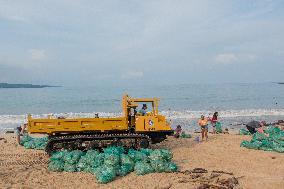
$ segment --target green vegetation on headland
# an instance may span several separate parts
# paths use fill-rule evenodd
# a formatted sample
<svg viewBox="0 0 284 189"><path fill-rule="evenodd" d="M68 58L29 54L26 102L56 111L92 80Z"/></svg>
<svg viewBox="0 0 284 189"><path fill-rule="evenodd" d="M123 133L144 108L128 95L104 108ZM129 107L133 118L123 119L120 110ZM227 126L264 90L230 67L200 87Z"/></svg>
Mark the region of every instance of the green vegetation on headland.
<svg viewBox="0 0 284 189"><path fill-rule="evenodd" d="M53 87L61 87L59 86L55 86L45 85L41 85L25 84L12 84L4 83L0 83L0 88L38 88Z"/></svg>

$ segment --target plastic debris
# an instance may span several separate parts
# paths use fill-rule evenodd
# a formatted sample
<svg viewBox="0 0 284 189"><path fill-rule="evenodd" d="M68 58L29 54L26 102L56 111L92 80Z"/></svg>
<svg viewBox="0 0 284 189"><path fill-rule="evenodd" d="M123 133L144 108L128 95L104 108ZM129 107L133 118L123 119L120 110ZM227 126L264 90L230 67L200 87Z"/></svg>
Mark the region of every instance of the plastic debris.
<svg viewBox="0 0 284 189"><path fill-rule="evenodd" d="M25 134L21 139L20 143L27 149L31 149L44 150L46 145L48 141L48 137L37 138L31 137L27 134Z"/></svg>
<svg viewBox="0 0 284 189"><path fill-rule="evenodd" d="M96 178L99 183L107 183L112 181L118 176L124 176L134 171L138 175L143 175L154 172L174 172L178 170L178 168L176 164L172 162L173 155L169 150L161 149L142 149L138 150L130 149L127 151L122 147L109 147L104 149L101 153L95 150L90 150L86 152L87 153L78 150L70 151L62 151L54 153L50 158L50 162L48 168L49 171L55 171L59 172L63 171L70 172L86 172L94 174Z"/></svg>
<svg viewBox="0 0 284 189"><path fill-rule="evenodd" d="M135 165L134 169L136 174L139 175L143 175L154 172L154 170L151 165L150 163L144 162L137 162Z"/></svg>
<svg viewBox="0 0 284 189"><path fill-rule="evenodd" d="M251 133L247 130L243 128L242 127L239 131L239 134L242 135L251 135Z"/></svg>
<svg viewBox="0 0 284 189"><path fill-rule="evenodd" d="M262 133L256 132L252 137L251 141L244 141L239 145L242 147L259 150L269 151L273 151L281 153L284 153L284 131L281 130L277 127L270 126L264 131L265 133L266 134Z"/></svg>
<svg viewBox="0 0 284 189"><path fill-rule="evenodd" d="M186 132L182 132L180 136L180 138L190 138L193 137L189 134L184 133Z"/></svg>
<svg viewBox="0 0 284 189"><path fill-rule="evenodd" d="M64 170L64 162L61 160L57 160L55 159L51 161L50 162L48 166L48 170L51 171L60 172Z"/></svg>
<svg viewBox="0 0 284 189"><path fill-rule="evenodd" d="M216 133L222 133L222 126L221 122L217 122L216 125Z"/></svg>

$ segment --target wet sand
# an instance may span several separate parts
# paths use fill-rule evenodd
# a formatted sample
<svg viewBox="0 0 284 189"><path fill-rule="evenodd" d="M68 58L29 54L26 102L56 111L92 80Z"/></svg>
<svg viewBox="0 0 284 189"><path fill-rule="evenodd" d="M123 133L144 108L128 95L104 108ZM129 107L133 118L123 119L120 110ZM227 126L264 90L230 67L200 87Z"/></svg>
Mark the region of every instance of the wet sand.
<svg viewBox="0 0 284 189"><path fill-rule="evenodd" d="M228 134L210 135L208 142L196 143L193 138L189 139L175 139L171 137L165 141L157 145L151 146L154 148L168 148L174 153L174 160L180 168L180 172L176 173L154 173L143 176L137 176L134 172L124 177L119 177L113 182L106 184L98 184L94 175L87 173L62 173L48 172L47 165L48 158L43 151L35 150L27 150L21 146L17 146L12 134L5 134L4 140L0 140L0 188L146 188L174 189L181 188L193 188L214 186L221 186L222 182L234 178L240 183L234 188L263 189L274 189L283 188L284 184L284 154L273 152L269 152L245 149L239 146L242 140L249 139L251 136L244 136ZM202 168L209 172L206 173L192 173L193 168Z"/></svg>

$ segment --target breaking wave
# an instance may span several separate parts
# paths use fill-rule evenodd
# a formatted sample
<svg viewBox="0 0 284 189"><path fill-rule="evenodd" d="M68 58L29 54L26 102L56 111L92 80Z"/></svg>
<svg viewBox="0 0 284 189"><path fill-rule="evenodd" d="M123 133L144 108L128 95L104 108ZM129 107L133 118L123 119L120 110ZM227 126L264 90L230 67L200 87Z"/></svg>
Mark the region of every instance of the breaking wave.
<svg viewBox="0 0 284 189"><path fill-rule="evenodd" d="M245 109L241 110L229 110L219 111L220 119L225 120L239 120L243 119L246 120L250 118L260 118L265 117L266 119L270 117L276 118L280 119L280 118L284 119L284 109ZM200 115L211 116L214 112L206 110L202 111L197 111L185 110L183 111L161 111L161 114L165 115L167 118L179 123L183 120L186 122L197 119ZM83 112L76 113L71 112L67 113L55 113L32 115L35 118L46 118L50 115L54 117L64 116L66 118L77 118L81 117L84 118L91 117L89 118L95 117L95 114L98 113L100 117L118 117L122 115L121 113L107 112L101 112L81 113ZM13 128L26 122L27 118L27 115L0 115L0 129Z"/></svg>

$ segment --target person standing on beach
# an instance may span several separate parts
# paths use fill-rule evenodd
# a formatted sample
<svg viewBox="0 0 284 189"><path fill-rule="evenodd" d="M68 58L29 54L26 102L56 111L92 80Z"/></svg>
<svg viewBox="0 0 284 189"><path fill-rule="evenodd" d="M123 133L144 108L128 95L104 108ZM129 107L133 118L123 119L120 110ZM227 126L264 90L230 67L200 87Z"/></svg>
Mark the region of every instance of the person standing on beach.
<svg viewBox="0 0 284 189"><path fill-rule="evenodd" d="M22 126L17 127L15 131L17 143L20 145L20 141L21 143L20 139L21 140L20 138L24 132L25 128L26 130L27 124L26 123Z"/></svg>
<svg viewBox="0 0 284 189"><path fill-rule="evenodd" d="M211 123L213 130L213 134L216 134L216 124L218 121L218 112L216 112L212 115L214 116L210 119L208 119L212 122Z"/></svg>
<svg viewBox="0 0 284 189"><path fill-rule="evenodd" d="M179 138L181 134L182 130L181 125L177 125L177 129L176 127L174 136L175 138Z"/></svg>
<svg viewBox="0 0 284 189"><path fill-rule="evenodd" d="M203 141L205 136L206 140L208 140L208 133L207 135L208 131L208 120L203 116L205 115L201 115L201 117L198 122L198 123L201 128L202 137L202 141Z"/></svg>
<svg viewBox="0 0 284 189"><path fill-rule="evenodd" d="M20 144L20 140L21 130L22 130L21 126L17 127L16 127L15 131L17 144Z"/></svg>

